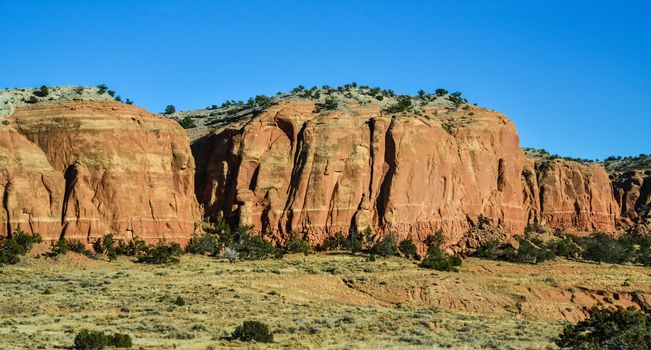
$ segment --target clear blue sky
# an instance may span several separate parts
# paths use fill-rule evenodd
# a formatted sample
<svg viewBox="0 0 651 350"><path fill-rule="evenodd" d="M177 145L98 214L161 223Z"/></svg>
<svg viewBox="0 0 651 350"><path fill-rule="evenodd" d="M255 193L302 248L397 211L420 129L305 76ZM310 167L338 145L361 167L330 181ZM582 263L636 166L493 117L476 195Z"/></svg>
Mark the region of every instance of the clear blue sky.
<svg viewBox="0 0 651 350"><path fill-rule="evenodd" d="M298 85L337 85L353 81L406 93L443 87L460 91L474 103L503 112L518 126L522 145L543 148L561 155L601 159L607 156L651 153L651 1L343 1L189 1L75 1L1 0L0 5L0 87L27 87L45 85L96 85L102 82L149 110L159 112L169 103L180 109L200 108L229 99L245 99L253 95L286 91Z"/></svg>

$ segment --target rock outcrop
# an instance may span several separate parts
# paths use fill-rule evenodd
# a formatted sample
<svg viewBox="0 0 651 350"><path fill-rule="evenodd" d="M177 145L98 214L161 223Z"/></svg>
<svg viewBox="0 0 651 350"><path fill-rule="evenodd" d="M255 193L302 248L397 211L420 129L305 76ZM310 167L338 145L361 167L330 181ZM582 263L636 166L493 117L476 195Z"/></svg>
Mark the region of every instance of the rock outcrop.
<svg viewBox="0 0 651 350"><path fill-rule="evenodd" d="M3 234L16 229L41 233L46 240L55 240L62 236L89 242L108 233L128 239L138 236L151 243L161 239L185 241L193 232L201 214L194 195L194 163L186 136L177 123L150 113L138 107L114 102L88 101L16 105L2 128L3 137L0 141L0 149L9 156L0 156L0 185L4 186L2 197L5 209L1 219Z"/></svg>
<svg viewBox="0 0 651 350"><path fill-rule="evenodd" d="M439 229L445 231L449 244L464 245L464 233L477 224L481 216L513 233L523 232L526 225L542 221L560 229L576 224L577 231L598 229L613 232L618 209L613 199L607 175L602 168L550 164L547 168L536 165L521 151L515 127L507 118L496 112L468 105L460 107L424 103L418 112L386 113L377 104L348 102L335 111L315 112L315 101L300 99L279 102L249 117L223 126L194 142L192 147L197 163L197 197L211 218L223 217L242 224L253 225L281 243L291 231L301 232L315 244L338 231L361 230L369 226L379 233L396 232L400 238L408 237L421 242Z"/></svg>
<svg viewBox="0 0 651 350"><path fill-rule="evenodd" d="M602 165L596 164L583 164L578 162L561 159L536 161L536 172L539 189L540 205L540 224L547 227L562 229L569 232L580 233L587 233L599 230L607 232L615 232L620 212L619 206L614 197L609 177Z"/></svg>

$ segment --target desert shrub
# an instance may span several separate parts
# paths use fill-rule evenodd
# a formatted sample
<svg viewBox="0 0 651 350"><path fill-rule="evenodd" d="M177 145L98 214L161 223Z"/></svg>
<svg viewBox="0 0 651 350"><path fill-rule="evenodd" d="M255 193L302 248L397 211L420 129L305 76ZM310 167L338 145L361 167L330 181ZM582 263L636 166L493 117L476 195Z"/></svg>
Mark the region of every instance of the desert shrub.
<svg viewBox="0 0 651 350"><path fill-rule="evenodd" d="M370 252L372 254L384 257L394 256L398 254L397 240L395 234L389 233L383 237L371 248Z"/></svg>
<svg viewBox="0 0 651 350"><path fill-rule="evenodd" d="M104 84L101 84L97 86L98 90L99 93L102 94L106 93L108 89L108 86Z"/></svg>
<svg viewBox="0 0 651 350"><path fill-rule="evenodd" d="M130 336L126 334L117 333L110 335L108 335L100 331L90 331L86 329L82 329L75 337L74 342L74 348L78 350L99 350L108 346L118 348L132 348L132 341Z"/></svg>
<svg viewBox="0 0 651 350"><path fill-rule="evenodd" d="M254 103L255 105L263 108L268 107L270 104L271 106L271 98L268 97L264 95L257 95L256 97L255 95Z"/></svg>
<svg viewBox="0 0 651 350"><path fill-rule="evenodd" d="M397 113L404 112L410 109L412 106L411 98L408 96L399 96L396 103L392 105L387 107L384 112L391 113Z"/></svg>
<svg viewBox="0 0 651 350"><path fill-rule="evenodd" d="M117 348L131 348L132 346L132 341L131 337L127 334L118 333L114 333L114 334L108 336L108 340L109 346L111 346Z"/></svg>
<svg viewBox="0 0 651 350"><path fill-rule="evenodd" d="M118 255L116 250L115 241L113 234L109 234L97 239L93 244L93 250L98 254L106 254L110 261L114 260Z"/></svg>
<svg viewBox="0 0 651 350"><path fill-rule="evenodd" d="M114 90L108 90L107 93L109 96L114 97L115 97L116 93Z"/></svg>
<svg viewBox="0 0 651 350"><path fill-rule="evenodd" d="M281 250L276 248L269 242L265 240L262 236L253 234L253 228L249 226L239 227L237 234L237 240L233 248L238 252L240 260L259 260L269 258L281 258L283 254Z"/></svg>
<svg viewBox="0 0 651 350"><path fill-rule="evenodd" d="M41 236L37 233L33 234L28 234L20 230L13 233L10 238L6 238L0 241L0 266L2 265L17 264L20 260L19 256L24 255L32 249L33 244L42 242Z"/></svg>
<svg viewBox="0 0 651 350"><path fill-rule="evenodd" d="M289 253L303 253L307 255L309 251L310 246L309 242L303 239L296 232L292 232L289 239L286 244L285 251Z"/></svg>
<svg viewBox="0 0 651 350"><path fill-rule="evenodd" d="M428 237L425 242L428 246L427 254L419 266L423 268L434 269L440 271L445 271L456 272L459 270L456 268L462 264L462 260L460 257L448 254L443 251L443 247L445 242L445 238L442 230L438 230L435 234Z"/></svg>
<svg viewBox="0 0 651 350"><path fill-rule="evenodd" d="M163 114L168 114L166 115L172 114L176 112L176 110L174 105L167 105L165 109Z"/></svg>
<svg viewBox="0 0 651 350"><path fill-rule="evenodd" d="M51 245L50 250L46 255L50 257L55 257L69 252L73 252L89 256L91 254L86 248L84 244L80 241L76 239L67 239L61 238L55 243Z"/></svg>
<svg viewBox="0 0 651 350"><path fill-rule="evenodd" d="M329 96L330 97L326 97L323 103L320 103L316 104L314 112L318 113L322 111L335 110L338 108L338 103L336 98Z"/></svg>
<svg viewBox="0 0 651 350"><path fill-rule="evenodd" d="M439 88L435 90L435 94L440 97L445 95L448 94L448 90L441 88Z"/></svg>
<svg viewBox="0 0 651 350"><path fill-rule="evenodd" d="M325 239L321 247L323 250L330 251L341 249L343 249L346 245L346 238L341 232L337 232L334 236L328 237Z"/></svg>
<svg viewBox="0 0 651 350"><path fill-rule="evenodd" d="M227 248L224 248L223 256L232 263L233 263L239 260L239 253L234 249L229 247L225 247Z"/></svg>
<svg viewBox="0 0 651 350"><path fill-rule="evenodd" d="M184 299L180 296L178 296L174 299L173 303L178 306L184 306L186 304Z"/></svg>
<svg viewBox="0 0 651 350"><path fill-rule="evenodd" d="M34 95L41 97L45 97L49 95L49 91L50 92L48 87L44 85L43 84L40 88L35 91L34 90Z"/></svg>
<svg viewBox="0 0 651 350"><path fill-rule="evenodd" d="M182 127L185 129L195 128L197 125L191 116L187 116L182 119L178 120L177 121L181 127ZM170 113L165 113L168 114Z"/></svg>
<svg viewBox="0 0 651 350"><path fill-rule="evenodd" d="M238 325L232 335L232 338L247 342L252 341L267 343L273 342L273 334L269 331L269 327L265 324L261 322L257 321L244 321L239 327Z"/></svg>
<svg viewBox="0 0 651 350"><path fill-rule="evenodd" d="M349 234L348 238L344 242L344 246L343 248L347 250L351 253L359 252L362 251L363 245L362 238L358 232L352 231Z"/></svg>
<svg viewBox="0 0 651 350"><path fill-rule="evenodd" d="M474 255L478 257L494 260L508 261L510 262L536 264L548 260L555 259L554 253L543 244L543 242L535 239L531 240L522 237L518 237L519 248L517 249L510 244L502 244L496 240L490 240L484 243L475 251Z"/></svg>
<svg viewBox="0 0 651 350"><path fill-rule="evenodd" d="M642 350L651 349L651 315L642 312L632 307L625 309L620 307L614 308L602 308L594 307L589 311L590 317L573 325L566 326L556 342L559 347L566 349L581 349L610 350L631 349Z"/></svg>
<svg viewBox="0 0 651 350"><path fill-rule="evenodd" d="M138 237L134 237L133 239L127 242L119 241L115 248L117 255L130 256L140 256L146 254L149 249L147 245L142 239Z"/></svg>
<svg viewBox="0 0 651 350"><path fill-rule="evenodd" d="M89 350L102 349L108 345L108 339L107 335L100 331L91 331L84 329L75 336L74 343L74 348L78 350Z"/></svg>
<svg viewBox="0 0 651 350"><path fill-rule="evenodd" d="M582 250L580 246L570 237L563 237L557 240L552 241L547 244L548 249L552 251L555 256L568 258L569 259L575 259L581 256Z"/></svg>
<svg viewBox="0 0 651 350"><path fill-rule="evenodd" d="M405 239L400 242L398 246L398 249L405 257L413 259L418 257L417 251L417 247L416 246L411 239Z"/></svg>
<svg viewBox="0 0 651 350"><path fill-rule="evenodd" d="M594 232L588 239L584 239L585 249L582 255L584 259L590 260L598 262L615 263L621 264L633 260L632 247L602 232Z"/></svg>
<svg viewBox="0 0 651 350"><path fill-rule="evenodd" d="M418 93L418 97L422 99L423 98L426 96L426 92L424 90L420 89L419 91L418 89L417 95Z"/></svg>
<svg viewBox="0 0 651 350"><path fill-rule="evenodd" d="M183 252L183 251L178 243L172 243L168 245L163 241L161 241L153 247L152 247L143 255L137 258L135 262L141 263L152 264L156 264L179 263L179 257Z"/></svg>
<svg viewBox="0 0 651 350"><path fill-rule="evenodd" d="M193 235L189 241L186 250L187 253L205 255L217 256L221 252L223 245L219 242L219 238L213 233L205 232L200 235Z"/></svg>
<svg viewBox="0 0 651 350"><path fill-rule="evenodd" d="M457 256L450 255L434 247L429 247L427 254L419 266L423 268L434 269L440 271L445 271L456 272L459 270L455 267L462 265L462 259Z"/></svg>
<svg viewBox="0 0 651 350"><path fill-rule="evenodd" d="M38 102L38 98L37 100L36 96L31 96L26 100L24 101L27 103L33 104Z"/></svg>

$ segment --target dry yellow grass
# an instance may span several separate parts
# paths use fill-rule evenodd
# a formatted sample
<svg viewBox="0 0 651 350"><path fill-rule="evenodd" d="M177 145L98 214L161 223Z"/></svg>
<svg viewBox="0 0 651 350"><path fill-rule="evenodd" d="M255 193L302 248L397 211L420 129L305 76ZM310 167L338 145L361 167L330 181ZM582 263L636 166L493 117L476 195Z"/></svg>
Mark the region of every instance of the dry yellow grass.
<svg viewBox="0 0 651 350"><path fill-rule="evenodd" d="M76 333L83 328L129 333L134 341L134 348L159 349L262 348L303 349L449 348L460 349L554 349L553 340L566 321L584 318L584 307L598 303L630 304L630 291L651 292L651 268L589 264L561 260L536 266L511 264L468 258L458 274L419 269L414 263L398 258L368 262L365 257L335 254L291 255L279 260L230 263L207 257L185 255L177 265L153 266L137 264L122 256L115 262L91 260L72 253L55 260L27 256L17 265L0 268L0 349L51 348L70 346ZM276 340L271 345L234 342L222 339L244 320L259 320L269 324ZM186 301L183 307L173 302L179 295Z"/></svg>

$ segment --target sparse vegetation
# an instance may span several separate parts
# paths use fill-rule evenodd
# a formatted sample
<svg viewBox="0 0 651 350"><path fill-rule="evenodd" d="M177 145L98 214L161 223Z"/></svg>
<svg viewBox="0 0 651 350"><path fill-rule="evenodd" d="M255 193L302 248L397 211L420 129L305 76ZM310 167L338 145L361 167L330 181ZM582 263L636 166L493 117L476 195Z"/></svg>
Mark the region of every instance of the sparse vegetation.
<svg viewBox="0 0 651 350"><path fill-rule="evenodd" d="M164 241L160 241L159 243L147 250L147 252L141 256L136 259L136 262L148 264L160 264L179 263L179 256L182 255L183 251L179 244L177 243L166 244Z"/></svg>
<svg viewBox="0 0 651 350"><path fill-rule="evenodd" d="M80 254L86 255L90 255L90 253L82 242L76 239L69 239L61 238L55 243L51 245L50 250L46 255L50 257L56 257L65 254L69 252L74 252Z"/></svg>
<svg viewBox="0 0 651 350"><path fill-rule="evenodd" d="M44 85L42 86L34 92L34 96L35 95L39 97L44 97L48 96L50 92L48 87Z"/></svg>
<svg viewBox="0 0 651 350"><path fill-rule="evenodd" d="M632 307L625 309L620 307L614 308L603 308L593 307L590 311L590 317L573 325L566 326L556 343L560 347L564 349L577 349L614 350L627 349L646 350L651 349L651 315L647 314Z"/></svg>
<svg viewBox="0 0 651 350"><path fill-rule="evenodd" d="M384 111L388 113L399 113L408 111L412 106L411 98L408 96L399 96L398 98L398 102L386 108Z"/></svg>
<svg viewBox="0 0 651 350"><path fill-rule="evenodd" d="M273 334L269 331L269 327L265 324L261 322L257 321L244 321L241 325L236 328L232 335L233 338L239 340L247 342L254 341L258 342L267 343L273 342Z"/></svg>
<svg viewBox="0 0 651 350"><path fill-rule="evenodd" d="M439 230L427 240L428 248L426 256L419 265L421 267L441 271L458 272L457 267L462 265L462 259L458 256L450 255L443 251L445 239L443 232Z"/></svg>
<svg viewBox="0 0 651 350"><path fill-rule="evenodd" d="M289 239L286 244L285 249L288 253L302 253L307 255L310 249L310 245L309 242L300 237L298 233L292 232Z"/></svg>
<svg viewBox="0 0 651 350"><path fill-rule="evenodd" d="M187 116L182 119L177 121L181 126L182 127L185 129L195 128L197 126L195 122L191 116ZM170 113L165 113L168 114Z"/></svg>
<svg viewBox="0 0 651 350"><path fill-rule="evenodd" d="M108 346L116 348L132 348L132 341L130 335L118 333L108 335L100 331L90 331L86 329L82 329L75 337L74 342L74 348L77 350L101 350Z"/></svg>
<svg viewBox="0 0 651 350"><path fill-rule="evenodd" d="M20 230L12 233L11 237L0 240L0 266L4 265L15 264L20 261L20 256L27 254L35 243L40 243L42 240L40 234L28 234Z"/></svg>
<svg viewBox="0 0 651 350"><path fill-rule="evenodd" d="M336 110L338 107L338 103L335 97L329 96L330 97L326 97L323 103L316 104L314 112L319 113L323 111Z"/></svg>

